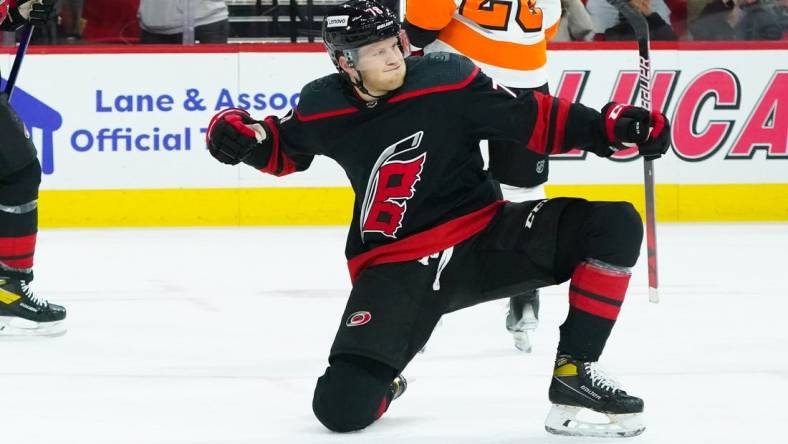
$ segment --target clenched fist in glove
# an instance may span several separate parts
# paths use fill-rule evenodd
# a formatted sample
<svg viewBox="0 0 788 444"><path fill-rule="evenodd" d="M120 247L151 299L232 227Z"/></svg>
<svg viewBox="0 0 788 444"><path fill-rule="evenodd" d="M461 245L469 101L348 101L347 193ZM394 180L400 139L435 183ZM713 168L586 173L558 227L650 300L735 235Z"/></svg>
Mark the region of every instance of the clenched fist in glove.
<svg viewBox="0 0 788 444"><path fill-rule="evenodd" d="M206 142L211 155L222 163L236 165L251 155L258 145L272 139L268 127L265 123L253 119L246 110L235 108L219 111L211 120L206 135Z"/></svg>
<svg viewBox="0 0 788 444"><path fill-rule="evenodd" d="M612 147L610 156L616 151L637 145L639 153L647 160L657 159L666 153L670 145L670 126L666 117L661 112L651 112L643 108L610 102L601 111L604 120L605 134Z"/></svg>
<svg viewBox="0 0 788 444"><path fill-rule="evenodd" d="M28 22L34 25L38 26L46 24L52 17L55 4L55 0L0 0L0 28L11 31L16 30L24 24ZM1 19L7 14L6 20Z"/></svg>

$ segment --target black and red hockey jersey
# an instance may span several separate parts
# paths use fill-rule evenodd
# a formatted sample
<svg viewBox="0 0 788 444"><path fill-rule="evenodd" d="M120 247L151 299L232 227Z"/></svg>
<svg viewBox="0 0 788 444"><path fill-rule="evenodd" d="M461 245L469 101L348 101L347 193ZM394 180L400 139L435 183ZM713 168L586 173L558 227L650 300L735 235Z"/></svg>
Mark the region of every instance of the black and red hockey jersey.
<svg viewBox="0 0 788 444"><path fill-rule="evenodd" d="M347 237L346 252L352 279L367 265L418 259L456 245L484 228L496 213L500 205L498 187L484 172L479 140L506 139L539 153L560 153L575 147L585 147L592 151L608 150L600 114L595 110L539 93L525 92L516 96L494 82L462 55L435 53L424 57L408 58L406 80L402 87L373 104L362 101L338 73L310 82L303 88L298 106L282 119L266 118L274 140L270 147L259 150L245 162L265 172L279 176L307 169L316 155L328 156L340 164L350 181L355 194L352 223Z"/></svg>

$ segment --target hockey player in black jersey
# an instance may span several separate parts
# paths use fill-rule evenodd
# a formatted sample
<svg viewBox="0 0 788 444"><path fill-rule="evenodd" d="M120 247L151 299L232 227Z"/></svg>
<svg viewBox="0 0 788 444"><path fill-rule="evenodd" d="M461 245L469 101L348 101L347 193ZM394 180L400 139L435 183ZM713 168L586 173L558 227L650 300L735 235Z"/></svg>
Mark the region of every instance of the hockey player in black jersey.
<svg viewBox="0 0 788 444"><path fill-rule="evenodd" d="M9 103L7 94L0 92L0 336L13 335L59 335L65 333L66 310L61 306L51 303L35 294L30 287L30 282L33 278L33 260L35 251L38 224L37 209L37 200L41 176L41 168L33 145L21 121ZM50 17L54 4L54 0L20 0L13 2L0 0L0 30L13 31L30 21L34 24L44 24Z"/></svg>
<svg viewBox="0 0 788 444"><path fill-rule="evenodd" d="M554 405L545 423L548 432L604 436L630 436L642 433L643 400L627 394L596 365L623 303L632 267L638 259L643 230L639 215L629 203L563 198L515 203L499 201L497 187L484 172L479 139L505 139L539 153L560 153L577 146L605 157L628 144L637 144L641 154L653 159L665 154L669 145L669 127L664 115L627 105L607 104L601 112L529 90L516 95L498 86L462 55L439 53L405 59L403 38L397 19L390 11L370 0L353 0L341 5L324 19L324 42L338 72L305 85L298 106L281 119L272 115L258 121L241 109L227 109L214 116L206 133L209 152L221 162L234 165L242 162L263 172L279 176L306 170L316 155L329 156L343 168L356 195L345 252L353 286L329 356L329 366L316 383L312 408L319 421L332 431L345 432L366 428L387 410L391 401L404 391L404 381L398 376L427 340L441 315L522 290L571 281L568 316L562 326L549 396ZM610 424L590 428L573 415L582 407L609 415Z"/></svg>

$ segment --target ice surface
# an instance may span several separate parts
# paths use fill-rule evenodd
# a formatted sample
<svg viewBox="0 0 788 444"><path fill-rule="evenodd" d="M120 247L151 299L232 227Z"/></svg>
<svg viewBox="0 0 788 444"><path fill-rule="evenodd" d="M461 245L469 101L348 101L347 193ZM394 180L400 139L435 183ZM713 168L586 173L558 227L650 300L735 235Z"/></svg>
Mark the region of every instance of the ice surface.
<svg viewBox="0 0 788 444"><path fill-rule="evenodd" d="M335 443L598 443L622 441L558 437L547 434L542 426L549 407L547 391L558 330L567 309L566 286L543 289L541 321L532 355L517 353L504 326L505 304L500 300L447 315L428 345L428 350L408 367L409 389L380 421L359 434L337 435L324 430L310 412L314 382L321 373L350 287L343 255L345 228L319 228L79 230L43 230L39 236L36 288L40 294L69 308L69 333L61 338L0 339L0 444L66 444L153 443L160 444ZM632 393L645 398L648 429L632 443L770 443L788 421L788 320L788 224L660 225L661 304L649 304L644 263L638 264L622 314L601 361Z"/></svg>

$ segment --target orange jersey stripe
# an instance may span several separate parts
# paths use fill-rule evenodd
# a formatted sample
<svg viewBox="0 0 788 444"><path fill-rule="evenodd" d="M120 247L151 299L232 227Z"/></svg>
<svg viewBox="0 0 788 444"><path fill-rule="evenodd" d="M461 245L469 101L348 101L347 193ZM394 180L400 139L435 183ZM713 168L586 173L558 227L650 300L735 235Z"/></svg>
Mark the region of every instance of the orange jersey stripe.
<svg viewBox="0 0 788 444"><path fill-rule="evenodd" d="M547 40L551 40L557 32L559 28L560 24L560 20L545 30L545 39Z"/></svg>
<svg viewBox="0 0 788 444"><path fill-rule="evenodd" d="M406 9L407 20L411 23L423 29L431 30L435 31L443 28L449 23L457 8L457 6L454 0L439 0L419 1L407 0Z"/></svg>
<svg viewBox="0 0 788 444"><path fill-rule="evenodd" d="M457 19L453 19L440 33L438 38L455 49L462 54L474 60L487 64L509 69L527 71L540 68L546 64L546 41L542 40L532 45L526 45L490 39L482 35Z"/></svg>

